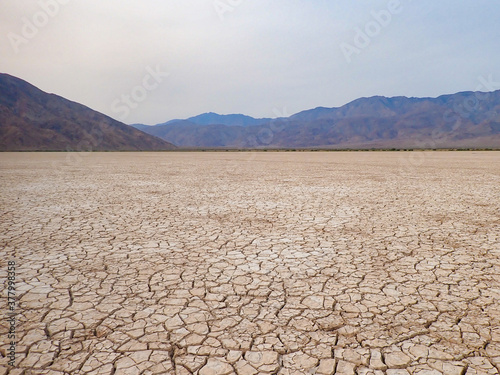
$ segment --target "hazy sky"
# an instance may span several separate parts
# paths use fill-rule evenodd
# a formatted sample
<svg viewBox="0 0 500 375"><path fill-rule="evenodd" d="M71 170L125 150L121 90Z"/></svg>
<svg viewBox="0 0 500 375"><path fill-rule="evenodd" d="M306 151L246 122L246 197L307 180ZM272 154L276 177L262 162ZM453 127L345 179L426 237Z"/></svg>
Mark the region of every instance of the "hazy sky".
<svg viewBox="0 0 500 375"><path fill-rule="evenodd" d="M500 1L496 0L386 0L380 1L312 0L73 0L0 0L0 71L20 77L42 89L81 103L126 123L159 123L175 118L184 118L210 111L221 113L243 113L256 117L287 116L302 110L322 106L330 107L339 106L359 97L378 95L433 96L481 88L483 80L500 82Z"/></svg>

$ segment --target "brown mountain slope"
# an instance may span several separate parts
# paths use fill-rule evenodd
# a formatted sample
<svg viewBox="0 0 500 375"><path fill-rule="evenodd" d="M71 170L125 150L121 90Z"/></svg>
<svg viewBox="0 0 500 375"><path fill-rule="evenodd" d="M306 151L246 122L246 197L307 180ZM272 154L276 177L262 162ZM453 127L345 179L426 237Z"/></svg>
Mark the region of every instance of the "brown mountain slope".
<svg viewBox="0 0 500 375"><path fill-rule="evenodd" d="M56 95L46 93L25 81L7 74L0 73L0 151L11 151L51 150L62 151L124 151L147 150L169 150L177 148L168 142L140 131L82 105L68 100Z"/></svg>

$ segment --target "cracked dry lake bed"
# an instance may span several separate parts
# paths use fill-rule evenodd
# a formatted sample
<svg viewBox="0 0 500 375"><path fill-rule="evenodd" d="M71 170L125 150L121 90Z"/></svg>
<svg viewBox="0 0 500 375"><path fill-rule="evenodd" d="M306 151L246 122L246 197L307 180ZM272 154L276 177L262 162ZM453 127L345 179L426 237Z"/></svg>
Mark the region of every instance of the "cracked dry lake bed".
<svg viewBox="0 0 500 375"><path fill-rule="evenodd" d="M2 284L0 374L357 374L370 375L500 374L500 152L243 152L169 153L0 153L1 244L0 277ZM8 366L10 346L7 296L8 262L15 262L15 367Z"/></svg>

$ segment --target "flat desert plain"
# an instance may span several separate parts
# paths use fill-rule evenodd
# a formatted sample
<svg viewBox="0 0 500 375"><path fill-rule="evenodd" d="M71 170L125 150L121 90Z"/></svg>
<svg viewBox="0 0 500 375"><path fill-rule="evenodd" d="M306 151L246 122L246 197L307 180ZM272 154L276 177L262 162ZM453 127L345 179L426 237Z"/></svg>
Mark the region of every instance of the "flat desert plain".
<svg viewBox="0 0 500 375"><path fill-rule="evenodd" d="M1 282L6 285L8 262L15 262L15 326L7 320L9 310L6 297L2 299L0 374L355 374L372 375L500 374L500 152L419 152L310 152L14 153L0 153L1 215ZM15 329L15 367L8 366L10 342L7 332Z"/></svg>

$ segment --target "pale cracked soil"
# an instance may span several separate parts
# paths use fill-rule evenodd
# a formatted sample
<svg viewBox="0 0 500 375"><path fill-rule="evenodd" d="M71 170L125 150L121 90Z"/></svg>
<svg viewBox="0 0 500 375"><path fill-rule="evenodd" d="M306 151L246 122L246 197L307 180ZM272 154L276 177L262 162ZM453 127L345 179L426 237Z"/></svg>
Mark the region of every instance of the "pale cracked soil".
<svg viewBox="0 0 500 375"><path fill-rule="evenodd" d="M6 286L7 259L17 260L17 367L7 367L6 300L2 298L0 374L356 374L371 375L498 374L500 367L500 264L499 233L500 191L500 153L494 152L238 153L234 152L200 153L34 153L0 154L1 214L1 283Z"/></svg>

